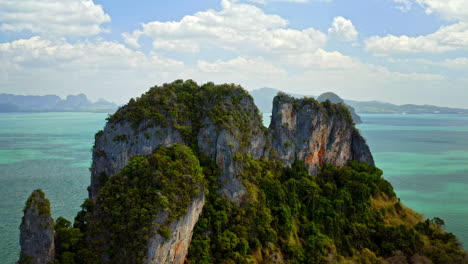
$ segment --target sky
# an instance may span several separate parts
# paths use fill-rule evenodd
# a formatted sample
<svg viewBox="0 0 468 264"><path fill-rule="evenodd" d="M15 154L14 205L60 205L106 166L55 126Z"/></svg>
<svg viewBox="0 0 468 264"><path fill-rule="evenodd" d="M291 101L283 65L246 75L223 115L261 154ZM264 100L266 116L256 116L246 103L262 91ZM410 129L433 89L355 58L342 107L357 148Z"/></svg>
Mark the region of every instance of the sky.
<svg viewBox="0 0 468 264"><path fill-rule="evenodd" d="M297 94L318 95L329 90L349 100L376 100L400 104L413 103L468 108L468 0L203 0L150 0L128 1L122 0L0 0L0 93L40 95L55 94L63 97L69 94L86 93L93 101L102 98L121 104L140 95L153 86L179 79L192 79L198 82L238 83L248 90L269 87Z"/></svg>

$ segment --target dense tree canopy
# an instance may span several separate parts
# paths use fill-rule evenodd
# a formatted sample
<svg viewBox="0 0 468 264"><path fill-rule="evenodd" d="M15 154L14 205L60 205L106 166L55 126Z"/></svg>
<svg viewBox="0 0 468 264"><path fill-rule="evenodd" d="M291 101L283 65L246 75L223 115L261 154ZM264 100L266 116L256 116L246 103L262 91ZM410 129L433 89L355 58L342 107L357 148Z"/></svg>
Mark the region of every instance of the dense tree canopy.
<svg viewBox="0 0 468 264"><path fill-rule="evenodd" d="M392 259L409 261L413 258L425 260L429 259L434 263L467 263L467 258L454 234L443 232L444 221L440 219L426 220L401 204L389 182L382 178L382 171L366 163L351 162L342 168L326 165L322 167L318 176L310 176L305 164L297 159L291 166L285 166L271 153L270 158L256 160L241 150L250 143L250 129L266 129L261 124L261 118L256 108L246 108L242 101L251 96L237 85L215 85L211 83L199 86L194 81L179 81L151 89L109 117L109 123L129 122L135 131L144 131L149 126L171 126L180 131L187 146L177 144L171 147L159 147L150 156L136 156L116 175L100 175L101 188L96 201L86 199L73 224L62 217L56 220L57 254L56 263L100 263L103 258L110 263L142 263L146 256L146 244L152 235L159 234L166 239L171 236L170 223L185 214L190 203L203 191L206 195L206 202L194 232L187 259L187 263L338 263L352 260L358 263L391 263ZM239 152L232 154L240 169L240 178L247 191L240 204L233 203L219 194L219 170L215 162L199 150L196 136L206 115L212 120L218 130L229 129L240 143ZM307 99L330 115L338 115L352 123L349 113L344 106ZM164 223L155 225L154 220L162 214L169 214ZM115 136L114 141L128 141L127 136ZM95 137L101 137L104 132L100 130Z"/></svg>

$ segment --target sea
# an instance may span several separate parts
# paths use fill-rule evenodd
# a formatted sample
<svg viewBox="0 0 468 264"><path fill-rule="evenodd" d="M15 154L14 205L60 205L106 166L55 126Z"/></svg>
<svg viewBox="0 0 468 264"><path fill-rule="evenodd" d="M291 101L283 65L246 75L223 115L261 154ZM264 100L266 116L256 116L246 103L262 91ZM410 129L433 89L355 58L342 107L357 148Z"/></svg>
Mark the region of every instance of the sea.
<svg viewBox="0 0 468 264"><path fill-rule="evenodd" d="M25 201L33 190L42 189L51 203L53 218L62 216L72 221L87 195L87 187L90 183L91 150L96 132L104 127L107 114L97 113L0 113L0 263L13 264L19 257L19 230ZM364 122L358 126L368 143L376 161L376 165L384 171L384 177L391 182L402 202L428 218L440 217L445 220L446 230L457 235L464 244L468 245L468 160L468 115L440 115L436 114L420 115L387 114L383 115L367 114L361 116ZM265 113L263 122L268 125L271 114Z"/></svg>

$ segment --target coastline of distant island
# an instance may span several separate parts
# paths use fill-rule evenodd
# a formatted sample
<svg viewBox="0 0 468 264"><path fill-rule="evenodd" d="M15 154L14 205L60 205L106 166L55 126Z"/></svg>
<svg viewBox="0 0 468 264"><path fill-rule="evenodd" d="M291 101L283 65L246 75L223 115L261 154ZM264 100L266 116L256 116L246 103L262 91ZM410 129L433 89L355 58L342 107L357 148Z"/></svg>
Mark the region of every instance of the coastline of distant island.
<svg viewBox="0 0 468 264"><path fill-rule="evenodd" d="M352 107L359 114L468 114L468 109L455 108L435 106L433 105L418 105L412 104L398 105L384 102L374 101L356 101L343 99L344 103ZM283 91L271 88L261 88L251 91L251 94L259 108L260 112L271 112L272 106L271 102L273 97L279 92ZM297 98L304 97L309 97L318 98L315 96L307 95L289 94L290 95Z"/></svg>
<svg viewBox="0 0 468 264"><path fill-rule="evenodd" d="M110 113L115 111L119 106L104 99L100 99L95 102L90 101L85 94L69 95L64 99L56 95L19 95L0 93L0 113L17 112L83 112ZM328 98L334 103L342 102L352 110L353 117L357 114L468 114L468 109L444 107L431 105L421 105L411 104L399 105L377 101L359 101L342 99L334 93L326 93L321 96L303 95L286 93L296 98L307 97L311 97L317 99L325 98L322 101ZM271 112L272 104L272 100L281 90L270 88L260 88L250 92L261 112L267 113Z"/></svg>
<svg viewBox="0 0 468 264"><path fill-rule="evenodd" d="M85 94L69 95L64 99L63 99L56 95L45 95L41 96L33 95L15 95L2 93L0 96L0 113L17 112L84 112L107 113L114 112L118 107L118 105L100 98L97 102L91 102Z"/></svg>

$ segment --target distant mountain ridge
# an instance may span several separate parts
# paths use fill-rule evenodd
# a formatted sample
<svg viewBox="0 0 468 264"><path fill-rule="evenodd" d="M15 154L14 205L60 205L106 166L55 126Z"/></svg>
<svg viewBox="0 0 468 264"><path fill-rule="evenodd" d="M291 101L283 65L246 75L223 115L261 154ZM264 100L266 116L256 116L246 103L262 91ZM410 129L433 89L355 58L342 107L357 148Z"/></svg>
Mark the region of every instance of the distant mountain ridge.
<svg viewBox="0 0 468 264"><path fill-rule="evenodd" d="M345 100L345 104L346 103L354 107L358 113L385 114L395 114L399 113L414 114L468 114L468 109L455 108L435 106L433 105L417 105L413 104L397 105L394 104L376 101L369 101L363 102L359 101Z"/></svg>
<svg viewBox="0 0 468 264"><path fill-rule="evenodd" d="M343 100L345 104L354 108L357 113L366 114L399 114L403 113L410 114L468 114L468 109L444 107L429 105L417 105L413 104L397 105L389 103L376 101L365 101ZM251 91L251 95L252 95L261 112L267 113L271 112L272 107L271 100L277 93L283 91L271 88L261 88ZM307 95L289 94L289 95L300 98L305 96L317 98L315 97L317 96Z"/></svg>
<svg viewBox="0 0 468 264"><path fill-rule="evenodd" d="M56 95L46 95L42 96L26 95L20 95L6 94L2 93L0 96L0 112L112 112L116 110L118 106L115 104L102 99L97 102L91 102L85 94L72 95L68 95L65 100Z"/></svg>
<svg viewBox="0 0 468 264"><path fill-rule="evenodd" d="M341 103L345 105L348 109L349 110L353 120L356 124L358 124L362 123L362 119L361 118L356 112L354 108L348 104L345 103L344 100L334 93L330 92L328 92L319 96L317 99L318 102L324 102L328 100L329 101L336 104L339 103Z"/></svg>
<svg viewBox="0 0 468 264"><path fill-rule="evenodd" d="M271 88L263 88L252 91L251 94L260 111L264 113L270 113L272 108L272 103L271 103L273 99L278 93L282 91ZM338 104L336 103L341 103L345 105L349 110L353 120L357 124L363 123L360 117L356 112L354 108L348 104L341 98L337 95L331 92L328 92L323 94L316 98L318 102L324 102L328 100L333 103ZM315 98L315 96L294 94L286 93L289 95L296 98L309 97Z"/></svg>

